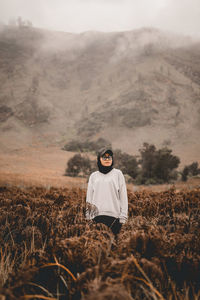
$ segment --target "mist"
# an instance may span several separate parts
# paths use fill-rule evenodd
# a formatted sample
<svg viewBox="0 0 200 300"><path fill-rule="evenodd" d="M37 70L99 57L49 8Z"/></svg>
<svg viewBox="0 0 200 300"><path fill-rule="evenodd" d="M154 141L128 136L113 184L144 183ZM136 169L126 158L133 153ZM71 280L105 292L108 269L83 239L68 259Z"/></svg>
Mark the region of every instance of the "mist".
<svg viewBox="0 0 200 300"><path fill-rule="evenodd" d="M5 24L20 16L25 20L30 20L35 27L45 28L53 30L77 33L88 31L101 31L105 32L116 31L124 31L131 30L143 27L153 27L192 36L200 36L200 4L199 0L146 0L137 1L135 0L85 0L60 0L56 1L52 0L36 0L33 2L25 0L0 0L0 21Z"/></svg>

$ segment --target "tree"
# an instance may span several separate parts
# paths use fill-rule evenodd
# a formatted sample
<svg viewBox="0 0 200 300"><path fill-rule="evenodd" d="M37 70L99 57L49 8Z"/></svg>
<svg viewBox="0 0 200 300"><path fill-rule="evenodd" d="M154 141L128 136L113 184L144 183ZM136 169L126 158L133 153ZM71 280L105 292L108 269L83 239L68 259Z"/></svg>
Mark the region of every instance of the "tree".
<svg viewBox="0 0 200 300"><path fill-rule="evenodd" d="M153 145L149 145L148 143L144 143L143 148L139 150L139 151L141 155L140 166L141 164L140 179L141 183L145 183L150 181L148 180L152 180L152 182L157 183L155 182L161 183L168 182L173 178L174 180L174 172L173 172L178 166L180 162L180 159L176 156L172 155L172 150L165 147L161 149L157 150L155 146Z"/></svg>
<svg viewBox="0 0 200 300"><path fill-rule="evenodd" d="M141 176L144 180L144 183L147 179L155 177L154 176L154 168L156 160L156 147L153 145L149 145L148 143L144 143L142 149L139 149L139 150L141 157L140 161L141 169Z"/></svg>
<svg viewBox="0 0 200 300"><path fill-rule="evenodd" d="M17 24L19 28L28 27L33 27L33 25L31 21L29 20L23 20L21 16L19 16L16 21Z"/></svg>
<svg viewBox="0 0 200 300"><path fill-rule="evenodd" d="M198 168L198 162L193 162L192 164L185 166L181 174L182 176L182 181L187 181L189 175L190 176L198 176L196 175L200 174L200 168Z"/></svg>
<svg viewBox="0 0 200 300"><path fill-rule="evenodd" d="M163 149L158 150L156 154L156 160L154 169L155 177L160 179L164 182L168 182L171 178L171 174L173 170L177 168L180 162L180 159L176 156L172 155L172 150L167 148L161 148Z"/></svg>
<svg viewBox="0 0 200 300"><path fill-rule="evenodd" d="M182 178L183 179L181 180L186 182L188 178L189 172L189 170L187 166L185 166L181 174Z"/></svg>
<svg viewBox="0 0 200 300"><path fill-rule="evenodd" d="M115 166L121 170L124 174L128 174L130 177L135 178L138 174L139 169L138 168L138 163L136 157L123 152L120 150L115 150L114 154L114 158Z"/></svg>
<svg viewBox="0 0 200 300"><path fill-rule="evenodd" d="M198 167L198 162L194 162L188 166L189 172L191 176L196 176L196 175L200 174L200 169Z"/></svg>
<svg viewBox="0 0 200 300"><path fill-rule="evenodd" d="M65 171L65 175L68 176L76 177L77 176L80 174L81 175L87 175L90 173L91 169L91 163L88 157L84 157L79 154L75 154L71 159L70 158L67 164L67 167Z"/></svg>

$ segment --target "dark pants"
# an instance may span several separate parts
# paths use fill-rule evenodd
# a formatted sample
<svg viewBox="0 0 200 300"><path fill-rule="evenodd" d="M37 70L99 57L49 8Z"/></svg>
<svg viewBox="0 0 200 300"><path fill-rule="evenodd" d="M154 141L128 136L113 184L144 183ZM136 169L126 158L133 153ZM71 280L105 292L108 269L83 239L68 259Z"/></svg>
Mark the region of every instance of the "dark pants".
<svg viewBox="0 0 200 300"><path fill-rule="evenodd" d="M113 234L117 235L120 232L122 225L119 221L119 219L111 216L101 215L97 216L93 219L96 223L102 223L106 225L112 230Z"/></svg>

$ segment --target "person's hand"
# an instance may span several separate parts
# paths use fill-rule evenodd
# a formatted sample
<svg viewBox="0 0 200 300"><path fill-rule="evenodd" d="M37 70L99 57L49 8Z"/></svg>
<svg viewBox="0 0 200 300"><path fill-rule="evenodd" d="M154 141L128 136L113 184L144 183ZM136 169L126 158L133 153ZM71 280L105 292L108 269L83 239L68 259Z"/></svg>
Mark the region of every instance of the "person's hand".
<svg viewBox="0 0 200 300"><path fill-rule="evenodd" d="M123 218L119 218L119 223L124 224L125 224L126 220Z"/></svg>
<svg viewBox="0 0 200 300"><path fill-rule="evenodd" d="M93 219L89 219L91 220L88 220L88 225L90 225L94 224L94 223Z"/></svg>

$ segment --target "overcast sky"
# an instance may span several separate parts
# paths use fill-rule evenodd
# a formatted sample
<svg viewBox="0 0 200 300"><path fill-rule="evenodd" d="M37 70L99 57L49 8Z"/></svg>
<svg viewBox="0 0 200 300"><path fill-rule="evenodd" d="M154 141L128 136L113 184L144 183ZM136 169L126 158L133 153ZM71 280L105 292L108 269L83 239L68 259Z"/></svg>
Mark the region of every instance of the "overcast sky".
<svg viewBox="0 0 200 300"><path fill-rule="evenodd" d="M81 32L90 30L105 31L121 31L130 30L143 27L154 27L172 31L189 35L198 35L200 38L200 0L0 0L0 21L6 23L11 19L20 16L31 21L35 27L49 28L50 29L71 32Z"/></svg>

